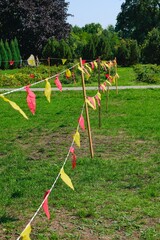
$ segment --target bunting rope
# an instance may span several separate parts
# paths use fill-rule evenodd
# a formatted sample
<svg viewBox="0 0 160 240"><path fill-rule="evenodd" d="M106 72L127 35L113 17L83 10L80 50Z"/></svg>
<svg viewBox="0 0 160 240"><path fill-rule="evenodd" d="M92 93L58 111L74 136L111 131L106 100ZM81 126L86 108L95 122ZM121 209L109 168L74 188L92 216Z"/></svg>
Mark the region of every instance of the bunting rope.
<svg viewBox="0 0 160 240"><path fill-rule="evenodd" d="M48 192L49 192L45 197L44 199L35 213L24 229L22 232L23 233L31 224L35 218L37 216L43 205L51 193L55 186L61 174L61 172L59 172L56 178L55 179L55 180L50 189ZM72 142L66 157L62 165L61 169L63 169L66 164L67 161L71 152L70 150L73 146L75 141L73 137L73 139ZM84 102L81 112L80 116L81 115L83 115L85 104ZM79 122L78 121L77 130L78 131L80 126ZM17 239L18 240L21 238L21 234Z"/></svg>
<svg viewBox="0 0 160 240"><path fill-rule="evenodd" d="M74 168L76 164L76 156L74 153L74 148L73 146L75 142L79 148L80 146L80 140L79 127L81 127L83 131L85 129L84 124L83 114L85 105L87 104L95 110L96 108L96 99L99 106L100 106L101 97L100 90L105 91L106 91L106 86L107 84L111 85L110 80L113 80L109 73L109 76L107 76L108 81L107 79L102 85L101 83L99 90L96 95L92 96L94 97L87 96L83 105L80 116L78 120L78 125L68 152L64 161L62 165L61 169L51 187L46 193L43 200L37 210L32 217L20 235L17 239L18 240L22 237L23 239L30 239L29 234L30 236L31 230L31 224L35 218L38 214L42 206L48 218L50 218L50 215L48 209L48 198L50 194L53 190L59 178L60 177L70 188L74 190L71 180L68 175L64 172L64 168L69 157L70 153L72 153L72 168ZM66 70L66 69L63 71L52 76L34 83L29 85L29 86L24 86L20 88L9 91L2 94L0 94L0 97L5 101L10 103L10 104L14 109L19 111L24 117L28 119L27 117L21 109L13 102L4 97L5 95L23 90L26 90L28 94L28 99L31 111L34 115L35 111L35 97L34 93L28 88L31 86L34 86L38 84L46 81L46 84L48 84L48 80L52 79L52 78L56 77L55 83L57 87L61 90L62 86L59 82L58 76L64 73L77 66L79 70L85 74L86 74L86 77L90 77L90 72L94 69L94 65L97 69L97 60L91 62L90 61L91 67L89 65L89 61L87 64L85 59L82 64L81 68L79 64L80 63L78 63L71 67ZM48 89L46 89L46 97L48 97L48 93L49 93L51 89L50 87L52 86L48 86ZM108 64L105 64L103 61L101 65L104 69L106 65L109 68ZM117 67L116 70L116 75L113 77L116 78L118 77L117 71ZM50 103L50 98L47 98L49 101ZM68 76L70 75L68 71ZM60 84L59 86L57 85Z"/></svg>

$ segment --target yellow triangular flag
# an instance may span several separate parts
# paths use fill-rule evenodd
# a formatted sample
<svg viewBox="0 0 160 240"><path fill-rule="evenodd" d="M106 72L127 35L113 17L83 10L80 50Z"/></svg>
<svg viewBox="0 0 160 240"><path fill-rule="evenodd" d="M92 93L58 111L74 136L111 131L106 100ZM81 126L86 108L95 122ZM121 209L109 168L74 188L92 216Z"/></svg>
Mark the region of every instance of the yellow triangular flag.
<svg viewBox="0 0 160 240"><path fill-rule="evenodd" d="M60 172L60 176L63 181L72 189L74 190L73 184L72 184L71 180L67 174L65 173L63 168L61 168Z"/></svg>
<svg viewBox="0 0 160 240"><path fill-rule="evenodd" d="M27 116L23 111L15 102L11 101L3 96L4 95L0 95L0 96L4 101L9 102L10 105L16 110L20 112L21 115L22 113L22 116L28 120L28 117Z"/></svg>
<svg viewBox="0 0 160 240"><path fill-rule="evenodd" d="M78 131L77 130L73 137L74 140L78 147L80 147L80 135Z"/></svg>
<svg viewBox="0 0 160 240"><path fill-rule="evenodd" d="M119 78L119 76L117 72L115 76L117 78Z"/></svg>
<svg viewBox="0 0 160 240"><path fill-rule="evenodd" d="M86 74L85 75L87 81L90 77L90 75Z"/></svg>
<svg viewBox="0 0 160 240"><path fill-rule="evenodd" d="M62 59L62 60L63 66L67 60L68 59Z"/></svg>
<svg viewBox="0 0 160 240"><path fill-rule="evenodd" d="M96 68L98 67L98 65L96 61L93 62Z"/></svg>
<svg viewBox="0 0 160 240"><path fill-rule="evenodd" d="M31 232L31 228L30 223L21 234L20 236L22 237L22 240L31 240L30 235Z"/></svg>
<svg viewBox="0 0 160 240"><path fill-rule="evenodd" d="M85 73L83 69L79 66L78 67L78 68L81 72Z"/></svg>
<svg viewBox="0 0 160 240"><path fill-rule="evenodd" d="M44 79L46 80L45 91L44 93L49 103L50 103L51 93L51 86L48 80L49 79Z"/></svg>
<svg viewBox="0 0 160 240"><path fill-rule="evenodd" d="M96 110L96 102L94 97L88 97L88 99L86 99L86 103L92 108L95 110Z"/></svg>
<svg viewBox="0 0 160 240"><path fill-rule="evenodd" d="M68 78L72 77L70 76L72 75L70 70L68 68L66 71L66 77Z"/></svg>
<svg viewBox="0 0 160 240"><path fill-rule="evenodd" d="M92 71L91 67L87 64L84 65L89 69L90 72L92 72Z"/></svg>
<svg viewBox="0 0 160 240"><path fill-rule="evenodd" d="M107 80L106 79L106 83L111 86L112 84Z"/></svg>
<svg viewBox="0 0 160 240"><path fill-rule="evenodd" d="M106 91L106 86L103 84L101 84L100 87L102 91Z"/></svg>
<svg viewBox="0 0 160 240"><path fill-rule="evenodd" d="M101 99L101 93L100 92L96 92L98 93L96 94L99 99L100 101Z"/></svg>

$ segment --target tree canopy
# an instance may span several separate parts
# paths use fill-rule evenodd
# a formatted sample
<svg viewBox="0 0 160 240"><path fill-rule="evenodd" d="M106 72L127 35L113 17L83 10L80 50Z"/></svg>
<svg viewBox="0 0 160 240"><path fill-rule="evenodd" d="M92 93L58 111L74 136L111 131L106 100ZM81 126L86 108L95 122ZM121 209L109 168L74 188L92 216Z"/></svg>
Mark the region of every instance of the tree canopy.
<svg viewBox="0 0 160 240"><path fill-rule="evenodd" d="M9 40L16 37L18 41L21 48L21 52L24 56L32 53L36 55L36 54L41 53L42 48L50 37L55 37L59 39L65 38L69 34L71 27L67 22L67 17L71 14L67 14L68 6L69 3L64 0L42 0L44 1L36 0L26 0L28 1L20 0L0 0L0 9L1 15L0 28L0 32L1 38Z"/></svg>
<svg viewBox="0 0 160 240"><path fill-rule="evenodd" d="M121 6L121 12L119 13L117 17L116 30L120 32L122 37L125 38L130 38L135 39L140 43L142 43L149 32L154 28L160 28L160 1L158 0L126 0Z"/></svg>

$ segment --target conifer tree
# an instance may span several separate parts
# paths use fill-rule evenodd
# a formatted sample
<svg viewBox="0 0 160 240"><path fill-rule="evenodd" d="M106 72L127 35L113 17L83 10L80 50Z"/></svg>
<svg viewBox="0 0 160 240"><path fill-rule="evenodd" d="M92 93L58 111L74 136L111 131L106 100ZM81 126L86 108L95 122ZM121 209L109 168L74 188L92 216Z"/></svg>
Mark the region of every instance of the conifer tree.
<svg viewBox="0 0 160 240"><path fill-rule="evenodd" d="M17 58L18 62L18 66L19 66L21 57L19 46L16 36L14 39L14 43L16 51Z"/></svg>
<svg viewBox="0 0 160 240"><path fill-rule="evenodd" d="M7 53L8 59L10 62L12 59L12 55L10 47L8 41L6 39L5 44L5 49Z"/></svg>
<svg viewBox="0 0 160 240"><path fill-rule="evenodd" d="M2 39L1 39L0 43L0 47L1 61L1 68L4 69L8 69L9 66L8 57L6 50L4 46L4 43Z"/></svg>
<svg viewBox="0 0 160 240"><path fill-rule="evenodd" d="M0 69L1 67L1 53L0 55Z"/></svg>
<svg viewBox="0 0 160 240"><path fill-rule="evenodd" d="M10 47L12 55L13 60L12 58L13 62L14 60L14 65L16 69L19 65L19 60L17 54L15 45L14 40L11 40Z"/></svg>

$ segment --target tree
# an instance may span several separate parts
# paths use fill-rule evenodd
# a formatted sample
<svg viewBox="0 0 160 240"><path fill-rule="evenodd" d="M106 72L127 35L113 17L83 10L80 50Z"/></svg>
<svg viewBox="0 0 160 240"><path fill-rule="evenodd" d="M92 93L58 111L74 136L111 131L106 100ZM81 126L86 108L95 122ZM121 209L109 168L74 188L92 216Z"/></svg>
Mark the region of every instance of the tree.
<svg viewBox="0 0 160 240"><path fill-rule="evenodd" d="M144 63L160 64L160 30L156 28L155 28L150 32L149 32L146 38L142 47L142 58Z"/></svg>
<svg viewBox="0 0 160 240"><path fill-rule="evenodd" d="M5 49L3 40L1 40L0 43L0 49L1 61L1 65L2 69L8 69L9 64L8 59L8 57L6 49Z"/></svg>
<svg viewBox="0 0 160 240"><path fill-rule="evenodd" d="M140 49L136 40L126 39L122 39L119 44L119 45L117 49L117 56L118 64L122 65L123 66L128 66L133 65L138 63L140 58Z"/></svg>
<svg viewBox="0 0 160 240"><path fill-rule="evenodd" d="M11 40L15 37L17 37L23 57L28 55L32 53L33 55L41 54L42 49L47 42L49 38L54 36L58 39L61 39L67 37L70 31L71 26L66 21L69 14L67 14L68 4L65 0L45 0L41 1L37 0L30 0L26 1L22 0L16 1L11 0L5 1L0 0L0 10L1 14L0 29L0 34L3 39L7 39Z"/></svg>
<svg viewBox="0 0 160 240"><path fill-rule="evenodd" d="M1 53L0 55L0 67L1 69L2 58L1 57Z"/></svg>
<svg viewBox="0 0 160 240"><path fill-rule="evenodd" d="M19 61L18 64L20 63L21 57L19 46L18 42L16 37L15 36L14 42L16 53L18 61Z"/></svg>
<svg viewBox="0 0 160 240"><path fill-rule="evenodd" d="M108 57L110 58L108 59L114 59L116 57L117 53L117 46L119 45L120 39L117 32L115 30L114 26L110 25L106 28L108 29L104 29L102 33L105 37L107 42L108 41L109 43L110 53Z"/></svg>
<svg viewBox="0 0 160 240"><path fill-rule="evenodd" d="M46 45L43 50L43 57L49 58L47 57L53 58L52 60L51 58L51 63L54 64L61 63L61 59L65 58L70 60L72 57L72 55L70 47L67 43L67 42L63 40L63 39L59 41L53 38L54 39L49 39L48 43Z"/></svg>
<svg viewBox="0 0 160 240"><path fill-rule="evenodd" d="M5 49L7 53L8 59L10 62L12 59L12 55L10 47L8 41L6 39L5 44Z"/></svg>
<svg viewBox="0 0 160 240"><path fill-rule="evenodd" d="M94 35L91 35L86 45L83 47L82 54L83 59L92 60L96 58L96 42L97 36L93 34Z"/></svg>
<svg viewBox="0 0 160 240"><path fill-rule="evenodd" d="M142 43L147 35L149 31L150 31L155 27L160 27L160 1L158 0L125 0L125 1L121 6L121 11L118 15L117 17L116 30L120 32L122 38L130 38L135 39L140 43Z"/></svg>
<svg viewBox="0 0 160 240"><path fill-rule="evenodd" d="M94 34L101 35L101 34L103 30L102 26L100 25L102 24L96 23L98 24L94 23L89 23L91 24L86 24L83 28L82 26L82 31L86 32L90 34Z"/></svg>
<svg viewBox="0 0 160 240"><path fill-rule="evenodd" d="M15 45L14 40L11 40L10 45L10 47L12 55L12 60L14 61L14 65L16 69L19 65L19 61L16 49Z"/></svg>

